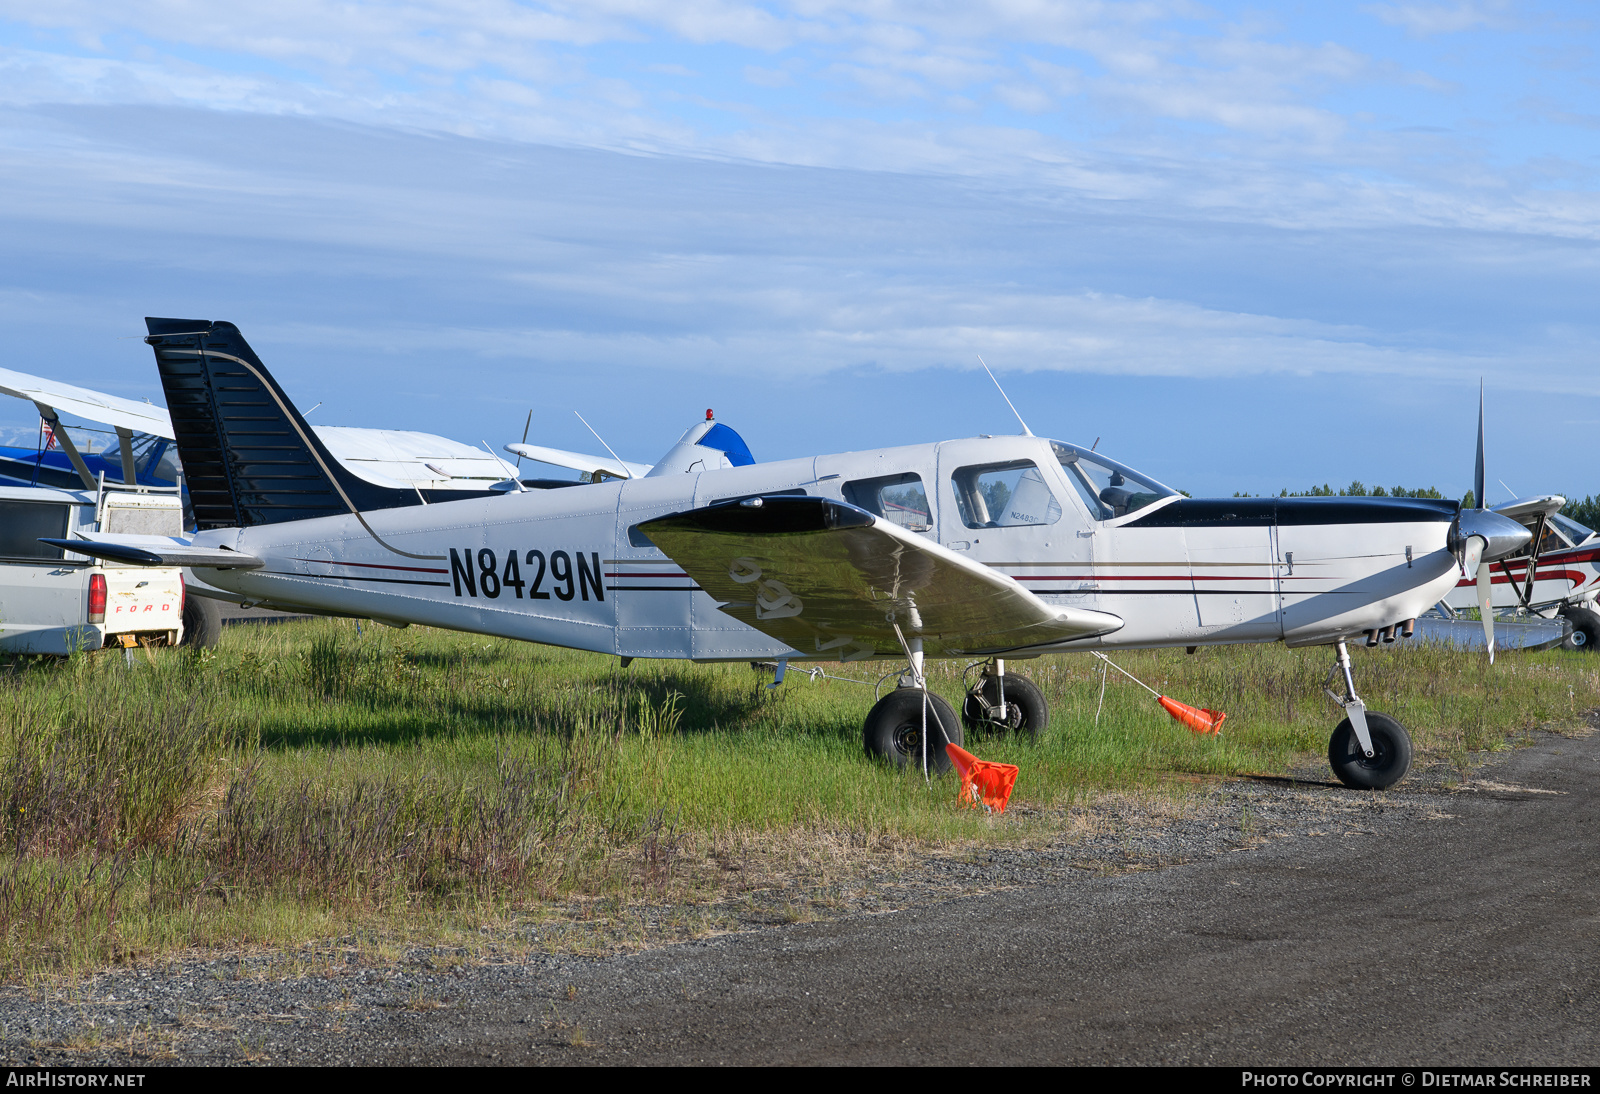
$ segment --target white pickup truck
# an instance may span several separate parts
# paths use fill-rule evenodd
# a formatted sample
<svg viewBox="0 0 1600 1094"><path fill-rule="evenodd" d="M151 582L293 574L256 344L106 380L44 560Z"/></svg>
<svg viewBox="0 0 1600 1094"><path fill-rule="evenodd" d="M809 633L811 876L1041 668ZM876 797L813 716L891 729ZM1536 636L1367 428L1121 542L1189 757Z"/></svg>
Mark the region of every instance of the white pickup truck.
<svg viewBox="0 0 1600 1094"><path fill-rule="evenodd" d="M73 491L46 487L0 486L0 653L64 654L126 644L124 635L131 641L174 646L183 640L186 603L182 573L178 568L148 568L99 561L39 542L41 538L71 539L76 532L182 535L182 506L177 491L101 484L97 491Z"/></svg>

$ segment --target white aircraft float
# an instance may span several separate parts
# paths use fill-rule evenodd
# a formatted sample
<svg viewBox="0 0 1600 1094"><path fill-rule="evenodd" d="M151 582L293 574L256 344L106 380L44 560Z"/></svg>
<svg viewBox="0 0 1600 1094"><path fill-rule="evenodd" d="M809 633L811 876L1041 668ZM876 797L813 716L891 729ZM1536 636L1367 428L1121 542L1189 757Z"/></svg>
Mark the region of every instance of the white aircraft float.
<svg viewBox="0 0 1600 1094"><path fill-rule="evenodd" d="M1397 720L1365 709L1352 680L1346 640L1365 634L1389 642L1482 563L1510 555L1529 541L1528 530L1503 516L1450 502L1399 498L1191 499L1103 455L1026 432L731 467L728 448L704 445L712 426L697 426L650 475L547 488L420 506L409 490L383 489L353 474L331 455L231 323L175 319L146 320L200 528L191 538L96 536L72 540L70 549L125 561L195 567L212 583L259 602L513 638L620 656L721 661L799 661L905 660L904 684L873 706L863 725L866 751L903 765L944 768L943 742L961 743L962 723L946 701L926 691L924 658L969 658L984 668L963 709L968 725L1035 731L1049 720L1042 693L1006 663L1047 653L1258 642L1334 646L1345 714L1329 742L1333 771L1349 787L1385 788L1410 766L1410 738Z"/></svg>

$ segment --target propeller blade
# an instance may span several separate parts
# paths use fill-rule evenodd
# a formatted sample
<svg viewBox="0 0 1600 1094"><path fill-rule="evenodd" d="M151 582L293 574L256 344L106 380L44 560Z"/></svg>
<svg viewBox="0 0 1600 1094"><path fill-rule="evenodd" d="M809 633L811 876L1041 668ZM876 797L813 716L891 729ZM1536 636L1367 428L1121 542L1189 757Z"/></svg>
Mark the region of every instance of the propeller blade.
<svg viewBox="0 0 1600 1094"><path fill-rule="evenodd" d="M1480 561L1476 577L1477 600L1490 664L1494 663L1494 618L1491 598L1492 564Z"/></svg>
<svg viewBox="0 0 1600 1094"><path fill-rule="evenodd" d="M1474 486L1476 506L1480 509L1486 509L1485 486L1485 451L1484 392L1483 381L1480 379L1480 409L1478 427L1477 448Z"/></svg>
<svg viewBox="0 0 1600 1094"><path fill-rule="evenodd" d="M1484 560L1488 541L1482 533L1470 535L1466 540L1461 559L1464 574L1471 574L1475 578L1478 604L1491 664L1494 656L1493 635L1493 620L1491 594L1491 562Z"/></svg>

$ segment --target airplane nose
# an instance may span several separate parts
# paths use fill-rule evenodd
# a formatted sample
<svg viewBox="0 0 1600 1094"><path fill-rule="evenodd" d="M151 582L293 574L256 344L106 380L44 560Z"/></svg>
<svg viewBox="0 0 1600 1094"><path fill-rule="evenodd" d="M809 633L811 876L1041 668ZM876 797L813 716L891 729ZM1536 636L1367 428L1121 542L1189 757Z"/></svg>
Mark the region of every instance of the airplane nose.
<svg viewBox="0 0 1600 1094"><path fill-rule="evenodd" d="M1485 562L1498 560L1514 554L1527 546L1533 537L1531 531L1517 522L1490 510L1472 509L1460 512L1451 540L1450 549L1455 551L1470 538L1476 536L1483 538L1486 544L1482 557Z"/></svg>

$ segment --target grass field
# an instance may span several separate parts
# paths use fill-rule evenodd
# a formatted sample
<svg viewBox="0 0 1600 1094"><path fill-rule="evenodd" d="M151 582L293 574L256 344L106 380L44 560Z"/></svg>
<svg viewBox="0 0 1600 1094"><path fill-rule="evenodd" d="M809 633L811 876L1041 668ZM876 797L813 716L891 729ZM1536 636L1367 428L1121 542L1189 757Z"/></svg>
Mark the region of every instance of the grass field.
<svg viewBox="0 0 1600 1094"><path fill-rule="evenodd" d="M1198 776L1283 772L1318 761L1338 713L1320 692L1330 653L1269 646L1121 654L1115 661L1162 692L1230 715L1221 737L1197 737L1167 717L1145 692L1112 673L1098 722L1099 664L1085 655L1009 663L1042 687L1054 710L1050 728L1034 744L999 738L968 743L980 756L1021 766L1012 813L994 819L956 808L954 782L895 772L864 757L859 734L877 672L828 666L869 684L809 679L797 671L775 692L750 666L638 661L624 671L614 658L417 628L402 631L333 620L230 628L215 652L160 651L128 661L115 652L0 666L0 975L27 976L203 946L282 944L354 934L405 940L526 916L569 915L646 900L694 907L724 896L728 883L888 853L1051 838L1067 809L1107 792L1184 795ZM1566 728L1600 704L1600 657L1556 652L1505 656L1490 669L1479 656L1402 645L1355 654L1357 681L1370 707L1396 716L1411 729L1419 761L1470 767L1471 756L1535 727ZM959 664L932 666L932 687L959 704Z"/></svg>

